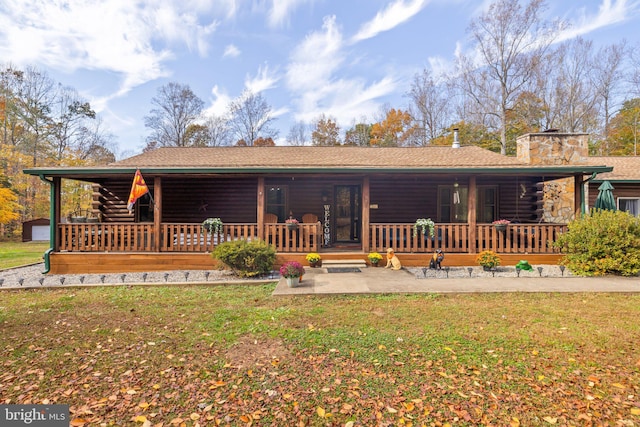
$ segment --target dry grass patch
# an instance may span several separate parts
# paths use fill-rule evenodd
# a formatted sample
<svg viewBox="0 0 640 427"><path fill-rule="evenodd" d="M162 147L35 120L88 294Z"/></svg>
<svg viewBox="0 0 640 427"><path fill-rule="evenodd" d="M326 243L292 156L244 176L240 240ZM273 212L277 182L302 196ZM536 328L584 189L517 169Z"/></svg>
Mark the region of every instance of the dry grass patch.
<svg viewBox="0 0 640 427"><path fill-rule="evenodd" d="M640 355L637 344L640 338L640 296L613 294L561 294L417 295L271 298L272 286L49 289L0 293L0 403L69 403L77 425L341 425L569 425L638 425L640 421Z"/></svg>

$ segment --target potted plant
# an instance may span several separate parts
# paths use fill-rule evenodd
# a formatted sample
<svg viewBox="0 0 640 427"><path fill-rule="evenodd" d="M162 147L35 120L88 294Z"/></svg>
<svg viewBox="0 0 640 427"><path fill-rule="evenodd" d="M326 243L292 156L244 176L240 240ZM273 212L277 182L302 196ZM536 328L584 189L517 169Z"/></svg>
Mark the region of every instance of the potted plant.
<svg viewBox="0 0 640 427"><path fill-rule="evenodd" d="M476 258L476 262L481 266L482 266L484 270L490 270L500 265L501 259L499 255L493 251L487 250L479 253Z"/></svg>
<svg viewBox="0 0 640 427"><path fill-rule="evenodd" d="M368 258L372 266L377 266L380 261L383 258L382 255L377 252L372 252L368 254Z"/></svg>
<svg viewBox="0 0 640 427"><path fill-rule="evenodd" d="M316 267L320 265L321 261L321 256L317 253L310 253L306 255L306 259L309 263L311 267Z"/></svg>
<svg viewBox="0 0 640 427"><path fill-rule="evenodd" d="M417 219L413 227L414 231L413 232L413 237L417 236L419 231L422 231L423 236L427 237L427 229L430 237L434 237L434 229L435 225L433 221L429 218L421 218Z"/></svg>
<svg viewBox="0 0 640 427"><path fill-rule="evenodd" d="M295 230L298 228L298 224L299 224L298 220L290 216L289 218L285 220L286 225L289 230Z"/></svg>
<svg viewBox="0 0 640 427"><path fill-rule="evenodd" d="M280 273L286 280L289 287L295 287L299 284L300 280L304 273L304 268L299 262L295 261L288 261L280 267Z"/></svg>
<svg viewBox="0 0 640 427"><path fill-rule="evenodd" d="M202 224L202 228L206 230L211 234L218 234L223 232L223 223L220 218L207 218Z"/></svg>
<svg viewBox="0 0 640 427"><path fill-rule="evenodd" d="M508 224L510 224L510 221L506 219L500 219L492 222L492 223L498 231L505 231Z"/></svg>

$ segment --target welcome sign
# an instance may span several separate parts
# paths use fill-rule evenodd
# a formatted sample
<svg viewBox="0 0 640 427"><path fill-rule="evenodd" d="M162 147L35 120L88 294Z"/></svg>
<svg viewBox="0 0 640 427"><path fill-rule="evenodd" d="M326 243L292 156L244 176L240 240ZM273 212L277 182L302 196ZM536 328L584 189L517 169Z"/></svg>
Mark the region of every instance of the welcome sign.
<svg viewBox="0 0 640 427"><path fill-rule="evenodd" d="M331 204L323 204L324 215L322 224L323 230L323 247L329 247L331 243Z"/></svg>

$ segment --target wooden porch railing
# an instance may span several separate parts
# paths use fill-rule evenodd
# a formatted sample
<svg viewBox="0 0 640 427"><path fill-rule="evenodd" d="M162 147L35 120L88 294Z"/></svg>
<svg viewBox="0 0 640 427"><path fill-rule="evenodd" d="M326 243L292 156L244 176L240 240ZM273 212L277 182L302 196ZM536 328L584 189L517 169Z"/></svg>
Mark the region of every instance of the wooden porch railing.
<svg viewBox="0 0 640 427"><path fill-rule="evenodd" d="M154 224L134 223L66 223L59 224L57 236L59 250L71 252L152 252L156 251L167 252L211 252L220 242L243 239L249 240L258 239L258 226L254 223L224 224L222 233L212 234L202 228L201 224L173 223L165 223L161 225L159 242L155 241ZM284 224L265 224L264 239L276 248L276 252L318 252L321 233L320 223L313 224L299 224L296 230L291 230Z"/></svg>
<svg viewBox="0 0 640 427"><path fill-rule="evenodd" d="M480 252L486 250L491 250L501 253L556 253L560 251L551 247L549 243L556 240L561 232L566 231L566 225L560 224L509 224L505 231L498 231L492 224L480 224L476 226L476 242L470 242L468 224L439 223L435 225L434 236L413 235L413 224L388 224L371 224L370 231L370 246L368 250L381 252L392 247L396 252L419 253L428 253L440 249L448 253L459 253Z"/></svg>
<svg viewBox="0 0 640 427"><path fill-rule="evenodd" d="M254 223L236 224L224 224L222 233L211 235L198 224L165 223L161 225L159 242L155 241L154 225L141 223L67 223L58 225L58 247L60 251L95 252L211 252L220 242L241 239L258 239L258 225ZM413 224L377 224L370 225L369 235L370 247L363 250L383 252L390 247L401 253L430 253L439 248L448 253L470 253L491 250L500 253L555 253L560 252L550 246L567 227L562 224L509 224L505 231L499 231L491 224L481 224L476 226L476 241L470 242L468 224L436 224L433 237L413 234ZM296 230L289 229L286 224L265 224L264 240L275 247L277 252L290 252L299 253L318 252L320 248L321 228L320 223L310 224L299 224Z"/></svg>
<svg viewBox="0 0 640 427"><path fill-rule="evenodd" d="M492 225L478 225L477 234L478 252L486 250L492 250L499 253L557 253L561 252L550 245L556 241L560 234L568 230L565 224L509 224L504 231L499 231Z"/></svg>
<svg viewBox="0 0 640 427"><path fill-rule="evenodd" d="M317 223L302 223L298 224L296 229L290 229L287 224L275 223L271 223L265 224L265 238L266 242L274 246L277 252L318 252L321 233L321 227L319 222Z"/></svg>
<svg viewBox="0 0 640 427"><path fill-rule="evenodd" d="M224 224L222 233L217 233L211 234L199 224L173 223L165 223L161 225L161 244L160 251L175 252L210 252L220 243L227 241L238 240L242 239L247 240L252 240L258 237L257 228L257 224L251 223Z"/></svg>
<svg viewBox="0 0 640 427"><path fill-rule="evenodd" d="M94 223L69 223L59 225L57 235L59 251L103 252L112 251L155 251L154 232L154 224L141 224L119 223L114 224Z"/></svg>

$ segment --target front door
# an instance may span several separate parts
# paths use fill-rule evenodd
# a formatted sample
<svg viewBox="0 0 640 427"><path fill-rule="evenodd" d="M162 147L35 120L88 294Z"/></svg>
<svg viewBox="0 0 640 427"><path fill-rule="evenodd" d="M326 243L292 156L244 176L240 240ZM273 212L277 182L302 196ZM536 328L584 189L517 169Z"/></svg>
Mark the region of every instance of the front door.
<svg viewBox="0 0 640 427"><path fill-rule="evenodd" d="M361 191L359 185L336 185L335 190L335 242L352 243L360 242L360 233L361 225L360 221L361 209Z"/></svg>

